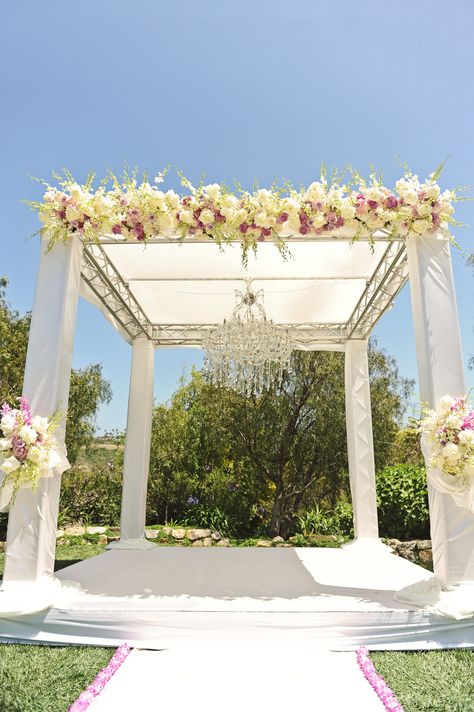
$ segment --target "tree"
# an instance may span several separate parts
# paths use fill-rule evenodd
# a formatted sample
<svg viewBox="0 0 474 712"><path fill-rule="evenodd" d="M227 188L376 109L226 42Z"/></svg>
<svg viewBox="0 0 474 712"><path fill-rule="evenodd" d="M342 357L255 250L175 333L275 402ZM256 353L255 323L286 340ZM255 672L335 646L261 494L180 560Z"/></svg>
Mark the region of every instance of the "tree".
<svg viewBox="0 0 474 712"><path fill-rule="evenodd" d="M84 368L71 371L71 378L69 400L66 425L66 445L70 464L74 463L81 448L89 444L92 440L95 433L95 418L100 404L109 403L113 397L110 382L103 378L101 364L92 364Z"/></svg>
<svg viewBox="0 0 474 712"><path fill-rule="evenodd" d="M69 461L73 464L80 448L91 441L95 431L95 417L100 404L110 402L112 395L110 383L103 378L101 364L94 364L82 369L72 370L66 430L66 443ZM0 283L0 402L8 402L13 405L16 399L22 392L23 376L25 364L31 313L22 316L10 307L6 299L7 278L2 277Z"/></svg>
<svg viewBox="0 0 474 712"><path fill-rule="evenodd" d="M158 489L177 481L177 471L181 485L180 499L186 495L186 473L191 487L187 492L193 496L227 509L245 527L245 521L259 516L271 534L288 534L298 511L316 501L333 506L339 497L348 495L344 392L344 367L342 354L321 352L295 352L281 390L266 393L259 397L246 398L229 389L219 389L206 384L201 374L195 371L189 384L180 388L169 407L161 406L155 410L151 480L160 483ZM394 360L371 343L369 349L369 358L376 465L379 470L390 463L396 437L412 383L400 377ZM168 456L158 455L159 448L166 448ZM173 507L179 512L179 501Z"/></svg>

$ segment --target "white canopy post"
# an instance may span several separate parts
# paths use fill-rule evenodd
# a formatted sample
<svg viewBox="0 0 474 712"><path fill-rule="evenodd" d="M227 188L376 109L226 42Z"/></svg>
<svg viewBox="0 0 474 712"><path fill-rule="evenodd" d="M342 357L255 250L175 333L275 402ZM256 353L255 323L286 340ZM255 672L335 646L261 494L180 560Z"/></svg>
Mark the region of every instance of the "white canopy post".
<svg viewBox="0 0 474 712"><path fill-rule="evenodd" d="M348 340L345 350L345 387L347 442L350 483L353 507L355 544L368 543L382 545L379 539L376 499L375 471L368 359L368 344L366 340Z"/></svg>
<svg viewBox="0 0 474 712"><path fill-rule="evenodd" d="M435 409L438 405L440 398L446 395L456 396L465 392L464 367L449 243L442 232L431 232L418 237L410 237L407 241L409 272L421 400ZM428 488L434 571L440 582L446 587L469 583L474 585L474 514L467 509L457 505L451 495L436 490L429 484Z"/></svg>
<svg viewBox="0 0 474 712"><path fill-rule="evenodd" d="M140 337L133 341L132 359L124 459L123 483L121 517L121 538L119 542L112 542L108 548L153 548L153 544L145 539L146 500L150 453L153 399L154 346L151 340Z"/></svg>
<svg viewBox="0 0 474 712"><path fill-rule="evenodd" d="M42 239L40 263L30 329L23 390L30 403L33 413L48 417L59 410L63 417L55 436L59 448L64 447L66 415L69 393L70 377L80 280L83 246L79 239L70 239L67 244L56 244L50 252L46 253L48 238ZM63 465L52 472L50 477L41 478L38 489L20 489L10 509L6 548L4 583L18 582L33 583L54 572L57 518L58 514L61 474L68 464L64 457Z"/></svg>

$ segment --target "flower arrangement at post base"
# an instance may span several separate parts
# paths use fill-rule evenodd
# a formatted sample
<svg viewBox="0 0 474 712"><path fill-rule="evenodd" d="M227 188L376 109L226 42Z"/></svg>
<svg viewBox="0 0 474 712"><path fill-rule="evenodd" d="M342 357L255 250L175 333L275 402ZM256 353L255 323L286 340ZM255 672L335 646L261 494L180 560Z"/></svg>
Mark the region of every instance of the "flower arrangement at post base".
<svg viewBox="0 0 474 712"><path fill-rule="evenodd" d="M61 472L65 469L66 458L59 450L56 445L53 434L59 424L60 417L57 413L49 419L38 415L32 415L30 407L26 397L22 396L19 400L19 408L15 409L5 403L1 406L0 428L2 432L0 439L0 494L1 506L5 507L15 497L19 488L36 488L41 477L52 476L54 468L62 467Z"/></svg>
<svg viewBox="0 0 474 712"><path fill-rule="evenodd" d="M474 411L464 394L454 398L446 394L440 401L438 410L425 410L425 416L420 422L420 430L422 434L422 449L428 464L429 478L433 486L440 491L451 494L459 505L474 511Z"/></svg>

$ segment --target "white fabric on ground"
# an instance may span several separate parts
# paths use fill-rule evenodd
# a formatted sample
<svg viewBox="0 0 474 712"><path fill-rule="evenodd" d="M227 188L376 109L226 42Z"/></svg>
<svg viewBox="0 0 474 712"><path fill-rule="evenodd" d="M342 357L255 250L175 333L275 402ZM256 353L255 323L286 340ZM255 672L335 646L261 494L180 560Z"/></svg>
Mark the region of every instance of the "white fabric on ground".
<svg viewBox="0 0 474 712"><path fill-rule="evenodd" d="M260 647L252 642L247 646L197 646L182 650L165 650L161 651L133 650L102 692L89 707L89 712L148 712L152 710L170 710L200 712L236 712L259 710L282 712L298 709L338 712L353 710L368 712L382 712L383 706L358 667L355 653L333 652L326 650L285 646Z"/></svg>
<svg viewBox="0 0 474 712"><path fill-rule="evenodd" d="M353 649L362 643L371 648L403 649L467 646L474 642L474 619L456 621L394 600L394 593L400 588L430 577L430 573L376 545L369 547L354 546L347 549L231 548L155 547L149 550L112 550L64 569L56 574L60 580L77 583L82 590L57 599L54 607L41 613L26 615L3 615L0 619L0 637L9 640L17 639L49 642L116 645L125 640L134 646L158 649L165 647L186 647L190 642L222 644L231 640L235 643L304 645L336 649Z"/></svg>

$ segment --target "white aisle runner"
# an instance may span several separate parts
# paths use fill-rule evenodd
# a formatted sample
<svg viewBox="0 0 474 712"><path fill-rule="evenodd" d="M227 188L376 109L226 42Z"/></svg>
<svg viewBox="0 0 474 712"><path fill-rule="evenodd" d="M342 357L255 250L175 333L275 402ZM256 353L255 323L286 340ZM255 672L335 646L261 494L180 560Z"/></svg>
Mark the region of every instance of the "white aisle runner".
<svg viewBox="0 0 474 712"><path fill-rule="evenodd" d="M237 712L259 710L263 712L288 712L295 709L304 709L313 712L346 712L350 710L368 712L382 712L383 706L358 667L355 652L336 652L307 647L275 646L270 647L256 646L250 639L248 647L214 647L192 646L160 651L134 649L100 694L89 707L89 712L201 712Z"/></svg>

